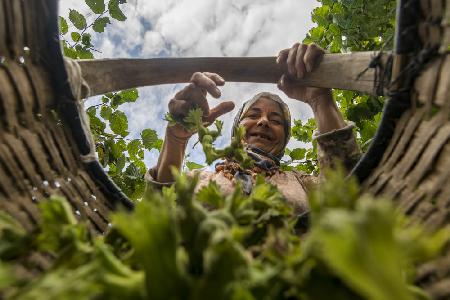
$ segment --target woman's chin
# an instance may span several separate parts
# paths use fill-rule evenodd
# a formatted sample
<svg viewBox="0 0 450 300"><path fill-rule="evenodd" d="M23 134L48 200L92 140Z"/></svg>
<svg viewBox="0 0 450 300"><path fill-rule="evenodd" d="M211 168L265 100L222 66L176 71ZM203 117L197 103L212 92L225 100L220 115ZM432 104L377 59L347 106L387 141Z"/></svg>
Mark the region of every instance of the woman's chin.
<svg viewBox="0 0 450 300"><path fill-rule="evenodd" d="M248 143L250 146L258 148L264 151L265 152L273 154L274 150L273 143L271 142L261 141L257 139L252 139L254 140L250 140Z"/></svg>

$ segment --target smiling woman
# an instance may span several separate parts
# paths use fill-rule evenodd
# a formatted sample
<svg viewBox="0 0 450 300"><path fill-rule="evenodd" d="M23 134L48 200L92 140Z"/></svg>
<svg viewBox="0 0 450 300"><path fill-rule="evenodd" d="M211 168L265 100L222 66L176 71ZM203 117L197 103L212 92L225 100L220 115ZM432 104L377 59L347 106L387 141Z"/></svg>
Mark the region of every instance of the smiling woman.
<svg viewBox="0 0 450 300"><path fill-rule="evenodd" d="M215 171L197 170L189 172L190 177L196 174L200 177L196 190L200 190L212 181L216 182L224 195L233 193L236 183L240 183L245 193L250 194L258 174L263 175L268 183L275 185L293 207L296 214L302 214L308 211L307 193L318 181L318 177L295 170L286 172L280 169L280 160L284 156L285 148L290 139L291 123L291 116L288 106L279 96L266 92L258 94L244 104L236 115L232 131L233 135L239 126L244 127L246 133L243 139L246 154L254 161L252 167L245 167L232 157L226 157L215 166ZM349 171L358 160L360 152L353 134L353 125L345 122L334 101L329 89L297 86L293 83L293 79L301 79L308 73L313 71L323 57L324 51L314 44L308 45L296 43L293 47L281 51L276 62L289 71L280 78L278 87L290 98L304 102L310 105L314 113L318 127L315 137L318 143L319 163L322 170L333 167L336 161L340 160ZM190 84L176 94L169 104L169 111L175 119L184 120L191 109L199 107L202 111L204 123L211 124L220 116L231 111L234 107L234 102L222 102L217 107L210 109L206 97L208 93L217 99L222 95L217 86L224 86L225 80L216 73L198 72L193 74ZM151 184L159 187L172 184L174 179L172 172L172 166L180 169L188 140L195 133L188 130L180 124L167 126L165 139L157 166L149 170L146 177Z"/></svg>

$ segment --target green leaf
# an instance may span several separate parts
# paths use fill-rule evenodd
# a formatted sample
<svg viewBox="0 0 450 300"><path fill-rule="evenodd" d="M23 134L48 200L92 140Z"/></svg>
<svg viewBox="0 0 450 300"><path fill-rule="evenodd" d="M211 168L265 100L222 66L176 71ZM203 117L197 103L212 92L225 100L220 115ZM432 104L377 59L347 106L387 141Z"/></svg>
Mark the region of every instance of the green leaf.
<svg viewBox="0 0 450 300"><path fill-rule="evenodd" d="M306 150L307 149L301 148L294 148L289 154L289 155L292 159L293 160L303 160L305 158Z"/></svg>
<svg viewBox="0 0 450 300"><path fill-rule="evenodd" d="M60 16L59 18L60 34L65 35L68 31L68 26L67 22L65 18Z"/></svg>
<svg viewBox="0 0 450 300"><path fill-rule="evenodd" d="M42 250L57 252L66 249L59 258L66 264L74 262L82 255L90 250L87 244L88 240L88 234L86 226L78 223L68 202L63 198L59 196L53 196L52 198L39 204L41 211L41 216L42 220L41 227L41 231L37 239L38 246Z"/></svg>
<svg viewBox="0 0 450 300"><path fill-rule="evenodd" d="M128 135L128 120L126 116L122 111L116 110L116 111L112 113L109 120L110 122L110 127L113 132L120 135L124 137Z"/></svg>
<svg viewBox="0 0 450 300"><path fill-rule="evenodd" d="M104 0L85 0L86 3L94 13L99 14L103 13L105 10L105 5Z"/></svg>
<svg viewBox="0 0 450 300"><path fill-rule="evenodd" d="M126 145L125 140L121 139L116 142L115 142L113 138L111 138L105 141L105 151L109 153L110 157L110 161L114 161L120 158L127 149L126 150Z"/></svg>
<svg viewBox="0 0 450 300"><path fill-rule="evenodd" d="M292 132L292 136L296 139L303 142L307 143L312 141L312 135L315 128L315 120L313 119L309 119L304 125L301 120L294 120L294 125L291 130Z"/></svg>
<svg viewBox="0 0 450 300"><path fill-rule="evenodd" d="M91 34L87 33L84 33L82 36L81 40L83 45L87 47L92 47L91 40Z"/></svg>
<svg viewBox="0 0 450 300"><path fill-rule="evenodd" d="M101 108L100 112L100 116L106 120L109 120L111 116L112 112L112 108L108 106L104 105L102 105Z"/></svg>
<svg viewBox="0 0 450 300"><path fill-rule="evenodd" d="M123 102L121 103L130 102L135 102L138 98L139 96L138 91L135 87L134 89L130 89L121 91L120 94Z"/></svg>
<svg viewBox="0 0 450 300"><path fill-rule="evenodd" d="M154 144L154 149L158 149L156 150L161 151L161 149L163 144L163 140L162 139L158 139Z"/></svg>
<svg viewBox="0 0 450 300"><path fill-rule="evenodd" d="M100 134L104 133L105 127L106 129L106 124L97 117L96 115L97 109L96 111L95 107L91 107L87 109L87 113L89 117L90 123L90 127L91 131L95 134Z"/></svg>
<svg viewBox="0 0 450 300"><path fill-rule="evenodd" d="M77 53L77 57L81 59L93 59L93 55L91 51L85 47L79 44L75 46L75 49Z"/></svg>
<svg viewBox="0 0 450 300"><path fill-rule="evenodd" d="M87 26L85 17L80 13L77 11L73 9L70 9L69 14L69 19L72 23L77 29L82 30Z"/></svg>
<svg viewBox="0 0 450 300"><path fill-rule="evenodd" d="M123 13L119 7L119 0L110 0L108 6L109 12L111 17L119 21L124 21L126 20L126 16Z"/></svg>
<svg viewBox="0 0 450 300"><path fill-rule="evenodd" d="M3 260L12 259L17 257L23 253L26 253L31 250L26 246L29 242L26 231L23 228L16 220L9 215L2 211L0 211L0 259Z"/></svg>
<svg viewBox="0 0 450 300"><path fill-rule="evenodd" d="M186 161L186 166L189 170L200 169L206 167L202 165L191 161Z"/></svg>
<svg viewBox="0 0 450 300"><path fill-rule="evenodd" d="M131 157L135 159L136 159L139 152L142 148L143 145L142 144L140 139L133 139L127 146L127 150L130 156Z"/></svg>
<svg viewBox="0 0 450 300"><path fill-rule="evenodd" d="M158 141L158 137L156 131L151 129L145 129L141 132L141 136L142 142L144 146L147 150L152 150L150 149L156 148L156 145Z"/></svg>
<svg viewBox="0 0 450 300"><path fill-rule="evenodd" d="M81 41L80 40L81 36L80 35L78 32L72 32L71 35L72 40L75 42Z"/></svg>
<svg viewBox="0 0 450 300"><path fill-rule="evenodd" d="M187 115L183 120L182 125L189 130L194 130L200 126L201 126L202 122L202 120L203 112L201 108L196 108L190 110Z"/></svg>
<svg viewBox="0 0 450 300"><path fill-rule="evenodd" d="M114 216L113 221L118 231L127 239L134 250L135 261L139 261L139 265L145 270L145 277L147 289L147 299L180 299L187 295L185 289L187 284L184 280L177 263L178 246L176 224L174 218L174 214L167 202L163 201L159 201L157 195L149 195L152 196L148 201L140 201L136 206L133 215L122 213Z"/></svg>
<svg viewBox="0 0 450 300"><path fill-rule="evenodd" d="M121 155L117 160L115 164L116 167L115 172L118 173L122 172L122 169L125 167L126 163L126 159L125 155Z"/></svg>
<svg viewBox="0 0 450 300"><path fill-rule="evenodd" d="M139 167L133 163L129 164L125 171L125 175L129 178L134 180L143 178L143 175Z"/></svg>
<svg viewBox="0 0 450 300"><path fill-rule="evenodd" d="M92 52L91 51L84 48L80 49L77 49L77 54L78 58L83 59L93 59L94 57Z"/></svg>
<svg viewBox="0 0 450 300"><path fill-rule="evenodd" d="M94 31L99 33L104 32L106 26L111 23L109 17L103 17L96 19L93 24L93 29Z"/></svg>
<svg viewBox="0 0 450 300"><path fill-rule="evenodd" d="M220 191L219 187L215 181L210 181L210 183L202 188L201 188L197 194L197 199L202 203L207 206L207 207L216 209L221 208L225 205L225 200L223 196Z"/></svg>
<svg viewBox="0 0 450 300"><path fill-rule="evenodd" d="M68 46L67 42L63 40L62 43L63 50L64 56L74 59L76 59L78 57L77 52L76 50Z"/></svg>

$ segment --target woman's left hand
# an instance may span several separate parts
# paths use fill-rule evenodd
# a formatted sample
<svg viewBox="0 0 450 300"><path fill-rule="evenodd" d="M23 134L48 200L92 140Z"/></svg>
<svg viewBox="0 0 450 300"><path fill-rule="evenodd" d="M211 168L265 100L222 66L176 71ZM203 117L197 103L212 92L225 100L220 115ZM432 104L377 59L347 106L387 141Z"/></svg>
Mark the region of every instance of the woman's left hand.
<svg viewBox="0 0 450 300"><path fill-rule="evenodd" d="M311 72L318 66L324 55L325 51L314 43L308 45L304 44L296 43L291 48L280 51L277 60L277 64L287 66L288 73L283 75L278 82L278 88L284 92L289 98L299 100L313 106L316 99L326 95L330 96L330 89L325 88L303 87L295 84L293 80L303 78L306 74Z"/></svg>

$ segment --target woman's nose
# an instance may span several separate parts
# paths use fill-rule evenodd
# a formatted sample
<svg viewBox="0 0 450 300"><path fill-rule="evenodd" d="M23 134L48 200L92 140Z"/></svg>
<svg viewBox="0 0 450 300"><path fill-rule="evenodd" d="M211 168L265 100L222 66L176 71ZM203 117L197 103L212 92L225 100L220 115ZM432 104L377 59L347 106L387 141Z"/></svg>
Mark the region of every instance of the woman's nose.
<svg viewBox="0 0 450 300"><path fill-rule="evenodd" d="M268 126L269 122L267 118L264 116L263 116L260 118L259 119L257 123L257 126Z"/></svg>

